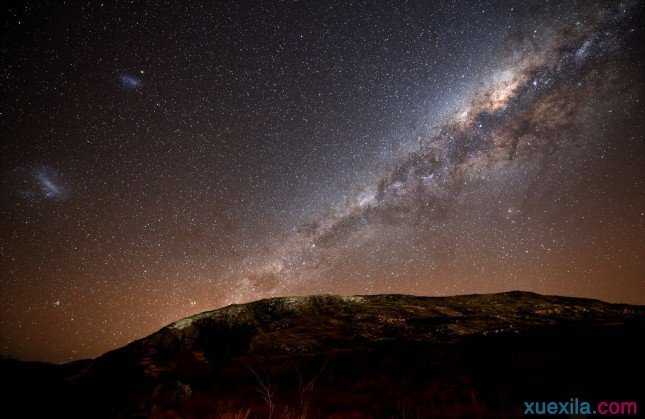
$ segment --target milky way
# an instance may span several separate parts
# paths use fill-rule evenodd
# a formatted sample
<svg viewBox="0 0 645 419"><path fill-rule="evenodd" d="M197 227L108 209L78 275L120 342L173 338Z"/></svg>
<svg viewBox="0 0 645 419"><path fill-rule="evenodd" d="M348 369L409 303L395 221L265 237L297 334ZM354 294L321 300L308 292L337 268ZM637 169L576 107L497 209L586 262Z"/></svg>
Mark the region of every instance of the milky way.
<svg viewBox="0 0 645 419"><path fill-rule="evenodd" d="M578 189L582 177L595 178L587 160L605 156L614 141L630 142L629 138L610 138L605 131L619 105L603 98L630 90L630 83L617 77L615 58L632 29L620 25L630 16L627 4L613 9L598 11L583 24L569 21L546 28L547 33L510 41L508 56L501 56L500 65L447 120L417 138L419 148L404 158L376 184L354 195L330 216L313 219L259 264L252 259L246 279L231 301L255 299L258 294L275 295L339 288L347 292L367 293L385 290L445 293L520 287L542 290L542 282L553 281L551 269L539 273L537 280L530 270L542 270L551 253L565 253L569 241L563 207L579 200L566 192ZM621 112L635 112L640 102L635 101ZM528 265L526 269L518 269L517 262ZM512 272L506 272L507 264L513 265ZM565 272L575 266L561 266ZM569 263L580 263L573 256Z"/></svg>
<svg viewBox="0 0 645 419"><path fill-rule="evenodd" d="M32 359L62 361L96 355L151 332L179 318L208 309L276 295L394 293L437 295L523 290L645 304L645 137L642 2L425 2L417 4L384 1L372 4L346 2L237 4L225 7L206 2L162 8L113 4L79 8L44 2L11 9L2 94L2 206L0 346L4 355Z"/></svg>

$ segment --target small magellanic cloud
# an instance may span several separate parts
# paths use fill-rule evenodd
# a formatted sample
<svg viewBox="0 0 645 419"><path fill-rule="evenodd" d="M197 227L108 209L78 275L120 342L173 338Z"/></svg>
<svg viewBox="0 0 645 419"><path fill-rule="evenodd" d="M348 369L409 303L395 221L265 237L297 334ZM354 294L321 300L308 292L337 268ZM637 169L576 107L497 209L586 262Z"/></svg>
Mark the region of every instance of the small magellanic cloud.
<svg viewBox="0 0 645 419"><path fill-rule="evenodd" d="M141 77L132 73L125 72L119 75L119 81L120 85L123 89L130 90L135 90L141 87L143 83Z"/></svg>

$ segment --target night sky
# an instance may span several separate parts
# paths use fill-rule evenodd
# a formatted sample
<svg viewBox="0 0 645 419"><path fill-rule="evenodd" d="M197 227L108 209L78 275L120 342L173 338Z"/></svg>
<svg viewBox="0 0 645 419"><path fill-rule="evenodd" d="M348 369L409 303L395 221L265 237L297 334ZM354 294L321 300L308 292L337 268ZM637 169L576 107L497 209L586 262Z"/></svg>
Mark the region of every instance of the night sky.
<svg viewBox="0 0 645 419"><path fill-rule="evenodd" d="M0 351L3 356L60 362L98 355L146 335L181 317L230 304L279 295L395 293L438 295L524 290L645 304L645 142L643 2L509 1L168 2L29 2L6 9L2 28L0 102L1 161L0 244Z"/></svg>

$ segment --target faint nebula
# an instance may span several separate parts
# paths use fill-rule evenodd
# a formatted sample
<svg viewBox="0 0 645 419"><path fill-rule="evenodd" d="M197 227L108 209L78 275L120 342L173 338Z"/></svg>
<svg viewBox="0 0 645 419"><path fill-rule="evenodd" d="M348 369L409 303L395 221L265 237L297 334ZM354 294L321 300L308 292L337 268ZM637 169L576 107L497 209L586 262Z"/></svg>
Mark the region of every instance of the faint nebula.
<svg viewBox="0 0 645 419"><path fill-rule="evenodd" d="M43 166L33 170L31 174L32 181L30 182L32 185L29 189L21 191L21 195L25 198L33 201L46 200L64 200L69 196L68 191L63 185L57 172L49 167Z"/></svg>
<svg viewBox="0 0 645 419"><path fill-rule="evenodd" d="M139 77L130 73L123 73L119 75L119 81L122 88L128 90L136 90L142 86L142 79Z"/></svg>

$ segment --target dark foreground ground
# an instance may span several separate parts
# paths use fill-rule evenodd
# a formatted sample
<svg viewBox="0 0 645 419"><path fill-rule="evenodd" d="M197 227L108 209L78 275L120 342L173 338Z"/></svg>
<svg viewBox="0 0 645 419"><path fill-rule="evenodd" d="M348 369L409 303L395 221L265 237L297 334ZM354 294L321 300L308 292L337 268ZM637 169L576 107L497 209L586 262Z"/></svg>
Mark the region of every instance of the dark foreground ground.
<svg viewBox="0 0 645 419"><path fill-rule="evenodd" d="M94 359L61 365L1 361L2 407L20 417L290 418L329 418L522 417L524 401L540 400L638 400L643 394L645 307L609 304L594 300L546 296L520 292L436 298L394 295L348 297L324 296L270 299L206 312L177 322L148 337Z"/></svg>

